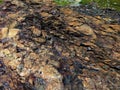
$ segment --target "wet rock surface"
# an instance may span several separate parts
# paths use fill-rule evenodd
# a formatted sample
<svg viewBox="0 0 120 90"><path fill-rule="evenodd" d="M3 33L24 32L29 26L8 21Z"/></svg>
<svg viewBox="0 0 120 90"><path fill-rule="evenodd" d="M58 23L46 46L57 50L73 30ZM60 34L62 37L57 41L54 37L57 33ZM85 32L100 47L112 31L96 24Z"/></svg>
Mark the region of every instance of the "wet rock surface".
<svg viewBox="0 0 120 90"><path fill-rule="evenodd" d="M79 13L69 8L65 7L59 7L53 4L49 4L35 3L27 4L21 1L21 5L7 1L0 5L0 48L0 90L120 90L120 83L119 85L120 79L120 27L119 23L109 23L105 20L99 16L91 16Z"/></svg>

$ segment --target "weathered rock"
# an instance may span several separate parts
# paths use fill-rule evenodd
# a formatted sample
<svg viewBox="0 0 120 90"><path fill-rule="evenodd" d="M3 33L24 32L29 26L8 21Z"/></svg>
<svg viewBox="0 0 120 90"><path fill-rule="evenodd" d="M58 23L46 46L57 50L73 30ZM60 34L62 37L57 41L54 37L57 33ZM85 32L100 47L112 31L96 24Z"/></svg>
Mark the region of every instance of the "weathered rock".
<svg viewBox="0 0 120 90"><path fill-rule="evenodd" d="M0 39L9 38L15 37L20 30L18 29L13 29L15 28L11 29L7 28L2 28L1 33L0 31L1 35L0 34L1 38Z"/></svg>
<svg viewBox="0 0 120 90"><path fill-rule="evenodd" d="M119 86L120 78L120 59L119 61L120 55L120 37L119 35L120 29L118 24L109 24L100 17L94 17L86 15L81 14L74 11L69 8L63 8L55 6L42 4L36 4L40 0L28 0L24 1L19 1L23 3L27 3L31 6L21 5L19 6L17 2L13 6L13 2L7 2L3 4L5 6L1 6L2 10L0 12L0 16L2 16L0 19L0 62L0 89L4 89L6 90L10 88L13 90L97 90L119 90L120 84ZM12 11L7 10L9 6ZM8 85L6 87L5 81ZM4 73L8 71L10 73Z"/></svg>

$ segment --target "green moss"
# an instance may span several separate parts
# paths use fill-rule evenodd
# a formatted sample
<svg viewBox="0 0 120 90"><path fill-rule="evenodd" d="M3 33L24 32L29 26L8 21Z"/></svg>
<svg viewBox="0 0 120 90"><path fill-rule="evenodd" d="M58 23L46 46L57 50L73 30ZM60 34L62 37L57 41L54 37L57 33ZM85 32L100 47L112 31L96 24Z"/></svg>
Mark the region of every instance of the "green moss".
<svg viewBox="0 0 120 90"><path fill-rule="evenodd" d="M120 11L120 0L82 0L81 3L82 4L88 4L92 2L96 2L100 8L109 8L114 9Z"/></svg>
<svg viewBox="0 0 120 90"><path fill-rule="evenodd" d="M82 4L88 4L92 2L96 2L99 7L102 8L109 8L114 9L120 11L120 0L54 0L54 2L61 6L74 5L78 5L78 3ZM78 2L78 1L79 1L80 2Z"/></svg>
<svg viewBox="0 0 120 90"><path fill-rule="evenodd" d="M66 6L72 4L70 3L73 3L68 0L54 0L54 2L61 6Z"/></svg>
<svg viewBox="0 0 120 90"><path fill-rule="evenodd" d="M4 0L0 0L0 3L4 2L2 1Z"/></svg>

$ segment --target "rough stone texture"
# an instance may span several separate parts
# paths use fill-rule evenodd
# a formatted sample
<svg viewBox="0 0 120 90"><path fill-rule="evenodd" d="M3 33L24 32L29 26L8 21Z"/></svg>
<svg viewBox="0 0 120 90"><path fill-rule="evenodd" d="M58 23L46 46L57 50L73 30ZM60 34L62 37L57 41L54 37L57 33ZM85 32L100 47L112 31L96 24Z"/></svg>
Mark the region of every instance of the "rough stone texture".
<svg viewBox="0 0 120 90"><path fill-rule="evenodd" d="M120 90L120 83L119 85L120 79L120 25L116 23L112 24L106 23L105 20L98 16L94 17L83 14L78 13L66 7L58 7L54 5L48 4L44 4L40 3L35 5L28 2L24 2L20 1L22 3L26 5L21 5L13 4L13 2L7 1L0 6L0 49L0 89L3 90ZM27 7L27 3L29 3Z"/></svg>

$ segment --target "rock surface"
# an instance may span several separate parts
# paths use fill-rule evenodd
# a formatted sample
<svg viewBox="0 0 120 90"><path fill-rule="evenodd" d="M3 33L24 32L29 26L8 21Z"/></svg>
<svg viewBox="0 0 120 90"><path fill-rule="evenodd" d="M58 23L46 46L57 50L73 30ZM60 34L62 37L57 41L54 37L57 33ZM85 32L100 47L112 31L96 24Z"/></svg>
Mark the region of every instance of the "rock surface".
<svg viewBox="0 0 120 90"><path fill-rule="evenodd" d="M37 3L30 3L26 0L26 3L22 1L20 5L16 3L9 0L0 5L0 49L0 90L120 90L120 83L119 85L120 79L120 25L116 23L117 24L108 23L102 18L98 16L95 17L79 13L67 7L59 7L53 4ZM27 3L30 5L25 4Z"/></svg>

